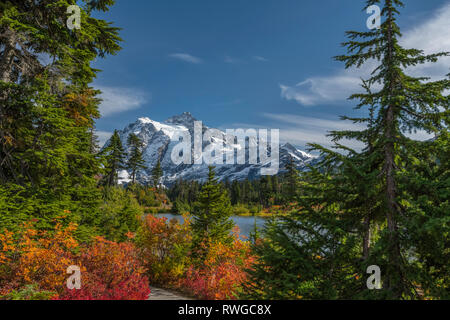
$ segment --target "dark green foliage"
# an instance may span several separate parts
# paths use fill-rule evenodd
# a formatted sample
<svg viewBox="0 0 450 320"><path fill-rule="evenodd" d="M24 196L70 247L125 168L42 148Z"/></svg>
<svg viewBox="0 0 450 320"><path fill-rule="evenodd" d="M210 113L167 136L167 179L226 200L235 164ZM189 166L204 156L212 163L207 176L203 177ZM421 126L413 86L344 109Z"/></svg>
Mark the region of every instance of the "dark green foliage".
<svg viewBox="0 0 450 320"><path fill-rule="evenodd" d="M268 207L274 203L273 195L272 176L265 176L260 179L260 202L264 207Z"/></svg>
<svg viewBox="0 0 450 320"><path fill-rule="evenodd" d="M239 184L236 180L232 182L231 187L231 202L234 206L235 205L239 204L240 201L242 196L241 189Z"/></svg>
<svg viewBox="0 0 450 320"><path fill-rule="evenodd" d="M107 147L103 149L101 154L105 161L105 175L103 178L103 184L110 187L118 185L118 171L125 168L125 154L120 137L117 130L115 130L111 138Z"/></svg>
<svg viewBox="0 0 450 320"><path fill-rule="evenodd" d="M147 186L145 186L137 184L130 184L127 189L132 193L140 205L144 207L157 207L161 205L161 202L158 200L156 198L154 189Z"/></svg>
<svg viewBox="0 0 450 320"><path fill-rule="evenodd" d="M160 181L163 175L163 171L162 170L160 161L158 159L156 166L153 168L152 173L152 179L154 187L157 189L159 188L161 181Z"/></svg>
<svg viewBox="0 0 450 320"><path fill-rule="evenodd" d="M268 207L272 205L284 205L286 196L285 176L266 176L256 180L247 180L239 181L235 180L230 183L226 181L220 183L223 187L229 193L232 205L236 207L241 207L245 206L249 210L253 208ZM196 200L201 186L197 181L187 181L179 180L166 192L173 203L179 202L191 207Z"/></svg>
<svg viewBox="0 0 450 320"><path fill-rule="evenodd" d="M120 187L106 187L103 192L103 200L104 202L100 209L101 214L98 223L99 233L103 235L108 239L112 241L123 241L127 239L126 234L130 232L136 232L139 225L142 219L143 211L132 193Z"/></svg>
<svg viewBox="0 0 450 320"><path fill-rule="evenodd" d="M442 94L450 85L450 80L430 81L426 78L413 78L407 74L408 67L427 62L433 62L448 53L425 55L419 50L402 48L398 41L401 35L395 19L402 4L399 0L369 0L367 6L383 3L382 15L384 19L380 30L365 32L347 32L350 40L343 44L348 48L349 56L338 56L337 60L345 62L347 68L354 66L359 67L371 59L379 63L369 78L362 82L363 93L355 94L350 98L360 100L357 109L368 108L368 117L343 119L366 125L364 130L331 132L337 152L317 145L312 145L324 158L317 168L303 174L301 186L302 193L299 199L300 210L273 223L265 232L266 239L254 246L260 258L247 289L247 297L262 299L296 299L300 297L314 299L353 299L358 298L381 299L409 299L432 298L448 299L450 286L448 274L449 248L449 184L448 155L449 97ZM382 273L382 290L368 290L366 286L366 268L371 265L379 266ZM406 135L417 130L423 130L436 136L432 141L414 141ZM355 151L339 143L344 139L357 139L365 145L362 151Z"/></svg>
<svg viewBox="0 0 450 320"><path fill-rule="evenodd" d="M129 156L127 163L127 169L131 171L132 183L134 184L136 181L136 174L141 170L146 169L145 162L143 158L142 147L143 149L143 143L141 139L133 133L129 135L127 142L131 150Z"/></svg>
<svg viewBox="0 0 450 320"><path fill-rule="evenodd" d="M172 209L174 213L183 214L192 212L191 211L191 206L189 205L190 204L182 201L183 200L177 199L173 204L173 205Z"/></svg>
<svg viewBox="0 0 450 320"><path fill-rule="evenodd" d="M283 187L284 189L284 194L285 200L289 202L293 202L296 201L299 194L299 173L296 167L292 157L290 156L287 164L285 170L286 168L285 180L284 178L285 183Z"/></svg>
<svg viewBox="0 0 450 320"><path fill-rule="evenodd" d="M13 290L8 294L4 296L0 296L0 300L24 301L37 301L50 300L58 293L48 291L40 290L37 285L34 284L30 285L25 285L22 289L18 290Z"/></svg>
<svg viewBox="0 0 450 320"><path fill-rule="evenodd" d="M96 96L100 93L89 86L98 71L90 66L96 58L120 51L118 30L109 23L93 17L94 11L105 11L115 1L107 0L97 1L98 6L81 8L81 30L69 30L66 25L67 7L77 3L73 0L19 1L1 1L0 6L0 110L0 206L1 210L0 229L7 228L17 230L23 221L36 217L39 228L47 228L55 217L65 216L66 221L80 223L80 237L95 234L95 224L98 217L101 198L96 186L97 182L95 178L101 170L95 152L94 121L99 117L98 106L100 101ZM41 56L53 57L49 65L42 62Z"/></svg>
<svg viewBox="0 0 450 320"><path fill-rule="evenodd" d="M207 182L202 188L197 201L194 205L192 214L194 218L192 223L193 237L193 245L194 249L200 249L203 245L207 245L212 242L222 242L229 243L232 241L231 232L234 224L231 218L231 204L227 192L217 181L213 167L210 167Z"/></svg>

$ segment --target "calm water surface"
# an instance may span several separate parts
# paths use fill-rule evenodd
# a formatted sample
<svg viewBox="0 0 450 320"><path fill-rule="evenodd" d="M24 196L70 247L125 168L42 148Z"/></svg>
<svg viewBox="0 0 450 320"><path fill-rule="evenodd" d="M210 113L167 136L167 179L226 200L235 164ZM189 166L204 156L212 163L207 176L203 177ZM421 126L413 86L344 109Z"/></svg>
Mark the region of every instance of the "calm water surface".
<svg viewBox="0 0 450 320"><path fill-rule="evenodd" d="M255 231L254 230L255 222L259 230L263 228L265 224L268 220L264 218L258 217L250 217L232 216L232 219L235 223L240 229L240 234L248 238L251 232ZM164 217L170 220L174 218L178 220L181 223L183 223L183 217L179 215L169 214L157 214L156 216L160 217Z"/></svg>

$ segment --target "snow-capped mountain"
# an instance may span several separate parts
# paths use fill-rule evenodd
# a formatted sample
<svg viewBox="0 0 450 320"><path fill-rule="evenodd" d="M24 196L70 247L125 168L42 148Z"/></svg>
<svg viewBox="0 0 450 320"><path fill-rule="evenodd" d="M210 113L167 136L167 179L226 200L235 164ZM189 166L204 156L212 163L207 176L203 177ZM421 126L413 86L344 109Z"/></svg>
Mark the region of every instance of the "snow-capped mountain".
<svg viewBox="0 0 450 320"><path fill-rule="evenodd" d="M152 168L160 161L164 173L162 183L168 187L178 179L203 181L207 178L208 167L207 163L197 164L175 164L172 159L172 150L180 143L176 138L188 132L194 138L194 122L197 121L190 113L186 112L170 118L163 122L158 122L146 117L140 118L134 123L130 124L118 132L125 150L129 151L127 139L132 132L142 140L144 145L143 154L147 169L139 173L137 177L138 181L145 184L150 181ZM248 142L246 146L246 164L222 165L215 165L218 179L222 181L227 180L233 180L254 179L260 176L261 168L268 166L267 162L261 163L255 164L250 164L248 160ZM279 147L279 173L283 172L285 165L291 156L298 168L303 171L308 164L313 164L317 158L296 148L287 142ZM226 151L236 147L227 137L226 132L216 131L219 135L211 140L213 142L202 141L203 150L211 144L222 145ZM122 184L129 182L129 173L124 170L119 175ZM209 128L203 125L201 130L204 134ZM194 149L194 141L190 147ZM108 140L104 146L108 145Z"/></svg>

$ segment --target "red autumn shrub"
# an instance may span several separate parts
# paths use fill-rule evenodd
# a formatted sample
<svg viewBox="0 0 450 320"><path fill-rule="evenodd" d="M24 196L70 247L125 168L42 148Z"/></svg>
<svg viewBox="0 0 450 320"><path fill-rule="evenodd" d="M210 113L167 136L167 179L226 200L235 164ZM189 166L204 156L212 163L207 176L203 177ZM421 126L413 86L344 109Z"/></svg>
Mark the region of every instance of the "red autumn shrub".
<svg viewBox="0 0 450 320"><path fill-rule="evenodd" d="M213 300L229 300L236 299L242 285L247 279L246 269L250 269L256 258L251 254L250 243L242 241L236 234L233 245L228 245L221 243L210 244L206 259L202 263L195 266L191 266L187 271L185 277L180 283L180 287L194 295L202 299Z"/></svg>
<svg viewBox="0 0 450 320"><path fill-rule="evenodd" d="M81 276L81 290L70 290L66 288L64 292L56 299L67 300L147 300L150 292L147 276L144 276L145 270L140 263L137 256L136 251L132 243L116 243L97 237L93 245L83 248L80 259L84 270Z"/></svg>
<svg viewBox="0 0 450 320"><path fill-rule="evenodd" d="M147 300L149 296L150 291L147 279L138 275L130 275L127 280L120 282L109 288L101 279L94 279L91 277L82 278L82 288L79 290L72 290L66 289L62 295L56 296L52 300Z"/></svg>
<svg viewBox="0 0 450 320"><path fill-rule="evenodd" d="M73 236L76 226L70 225L64 228L60 223L56 223L53 231L40 231L35 229L32 224L27 223L20 234L14 235L7 231L1 232L0 237L0 299L16 295L32 285L35 292L55 292L53 299L73 300L146 300L150 292L148 281L144 274L146 270L139 261L134 245L130 242L118 243L107 241L102 238L96 238L91 245L80 246ZM66 274L68 266L78 266L81 271L81 290L68 290L66 283L67 279L70 275Z"/></svg>

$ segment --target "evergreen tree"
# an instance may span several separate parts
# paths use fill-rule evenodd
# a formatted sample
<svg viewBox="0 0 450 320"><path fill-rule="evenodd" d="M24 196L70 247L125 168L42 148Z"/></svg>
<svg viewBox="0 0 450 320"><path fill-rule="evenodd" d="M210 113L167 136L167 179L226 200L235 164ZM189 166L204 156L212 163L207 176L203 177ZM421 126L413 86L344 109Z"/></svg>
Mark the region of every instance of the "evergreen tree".
<svg viewBox="0 0 450 320"><path fill-rule="evenodd" d="M295 163L292 157L293 156L289 156L289 159L285 167L286 171L287 171L285 175L285 198L288 202L292 202L296 201L298 196L299 180L299 173L295 165Z"/></svg>
<svg viewBox="0 0 450 320"><path fill-rule="evenodd" d="M153 168L152 173L152 178L154 187L157 189L159 188L161 179L163 175L163 169L162 171L160 160L158 160L156 166Z"/></svg>
<svg viewBox="0 0 450 320"><path fill-rule="evenodd" d="M129 135L127 142L131 149L128 161L127 162L127 169L131 171L132 183L134 184L136 180L136 175L141 169L146 169L145 162L143 158L142 147L143 149L143 143L141 139L133 133Z"/></svg>
<svg viewBox="0 0 450 320"><path fill-rule="evenodd" d="M234 180L232 183L231 188L231 201L233 205L236 205L242 202L241 195L241 189L238 181Z"/></svg>
<svg viewBox="0 0 450 320"><path fill-rule="evenodd" d="M95 125L93 125L89 130L90 143L89 144L89 153L92 154L96 154L99 152L100 148L99 143L99 139L95 132Z"/></svg>
<svg viewBox="0 0 450 320"><path fill-rule="evenodd" d="M272 176L265 176L260 179L259 184L259 194L260 198L259 201L264 207L268 207L272 204L273 204L272 200L273 193Z"/></svg>
<svg viewBox="0 0 450 320"><path fill-rule="evenodd" d="M142 220L143 210L136 199L131 190L120 187L109 187L102 190L102 196L103 204L101 207L101 214L98 220L98 227L101 231L102 235L109 240L114 241L127 241L127 232L136 232L139 225Z"/></svg>
<svg viewBox="0 0 450 320"><path fill-rule="evenodd" d="M382 13L385 20L380 29L369 32L347 32L350 40L344 44L349 49L349 55L337 57L337 60L345 62L347 68L361 65L370 59L376 59L380 64L364 84L368 89L366 93L354 95L350 98L361 100L358 107L367 106L375 109L375 120L368 130L378 132L375 140L368 146L374 157L381 159L379 167L373 167L371 174L377 173L383 177L379 189L382 197L387 227L379 238L376 256L379 264L384 264L383 269L386 275L384 286L387 297L393 298L410 297L417 297L417 286L414 282L419 274L427 272L409 261L416 258L411 253L415 246L409 241L403 241L411 232L408 227L415 218L418 208L408 202L411 200L411 190L415 180L421 177L414 171L407 173L407 163L426 160L422 157L418 157L416 150L425 149L432 150L426 142L415 141L407 137L407 133L420 130L436 134L448 128L444 122L449 106L449 99L442 94L450 85L450 80L432 81L424 77L412 77L407 74L408 68L428 62L436 62L439 57L448 56L450 53L437 53L425 56L421 50L404 48L399 45L400 30L396 22L399 13L398 8L404 6L401 0L385 0ZM367 130L362 132L336 132L332 135L336 141L346 138L354 138L367 143ZM369 0L367 6L377 4L382 1ZM358 122L369 122L365 119L349 119ZM372 92L377 84L381 86L380 90ZM404 179L405 174L413 179ZM373 178L373 186L378 185ZM386 260L383 259L383 254L387 256ZM435 219L431 216L427 216L431 220Z"/></svg>
<svg viewBox="0 0 450 320"><path fill-rule="evenodd" d="M430 81L427 77L415 78L407 75L408 67L435 61L448 53L425 55L420 50L402 48L399 43L400 31L396 21L402 2L398 0L369 0L366 7L383 2L382 16L384 20L380 29L367 32L347 32L350 39L346 44L350 54L336 58L345 62L347 68L361 66L369 60L378 62L369 79L363 81L362 86L365 92L350 97L360 101L356 108L368 108L369 116L365 118L342 118L366 125L364 130L331 132L338 152L313 144L323 157L318 169L313 169L304 175L302 187L305 191L299 200L302 210L271 224L265 231L267 240L254 248L261 259L252 274L247 290L249 297L290 299L299 297L328 299L371 298L387 299L424 298L448 298L449 281L445 274L449 269L443 261L448 261L448 236L450 229L448 214L449 174L447 165L440 161L448 158L449 97L442 94L450 87L450 80ZM382 272L382 290L367 290L365 269L370 265L378 265ZM425 142L413 140L406 135L417 130L433 133L439 138ZM343 139L357 139L366 146L360 153L339 143Z"/></svg>
<svg viewBox="0 0 450 320"><path fill-rule="evenodd" d="M231 218L231 204L227 193L218 182L215 176L214 167L209 167L208 179L206 183L202 188L198 197L198 201L194 204L193 213L194 220L192 224L193 236L193 249L202 251L202 246L207 246L212 242L218 242L229 243L233 240L230 234L234 224Z"/></svg>
<svg viewBox="0 0 450 320"><path fill-rule="evenodd" d="M110 139L109 144L102 152L104 156L106 164L105 165L105 175L103 179L105 185L110 187L118 185L118 171L125 168L125 154L120 137L116 129Z"/></svg>
<svg viewBox="0 0 450 320"><path fill-rule="evenodd" d="M7 193L19 191L22 200L15 199L15 203L9 203L7 198L3 204L8 208L2 216L12 224L19 221L15 220L26 211L28 216L40 217L39 227L47 227L48 221L66 211L67 219L83 225L91 224L98 210L100 197L96 188L95 176L99 171L99 165L92 148L92 131L95 119L99 117L98 107L100 100L96 97L100 92L89 86L98 71L90 65L97 58L120 51L118 29L107 22L93 17L96 11L106 11L115 1L101 0L89 7L81 6L81 29L70 30L66 25L67 7L77 3L73 0L59 0L37 1L18 0L0 2L0 181ZM53 57L48 65L42 62L41 56Z"/></svg>
<svg viewBox="0 0 450 320"><path fill-rule="evenodd" d="M243 190L243 198L245 203L249 203L253 202L254 198L254 188L251 182L248 179L244 181Z"/></svg>
<svg viewBox="0 0 450 320"><path fill-rule="evenodd" d="M274 200L275 204L279 204L283 201L281 201L280 192L280 181L278 175L276 175L272 177L272 193L274 197Z"/></svg>

